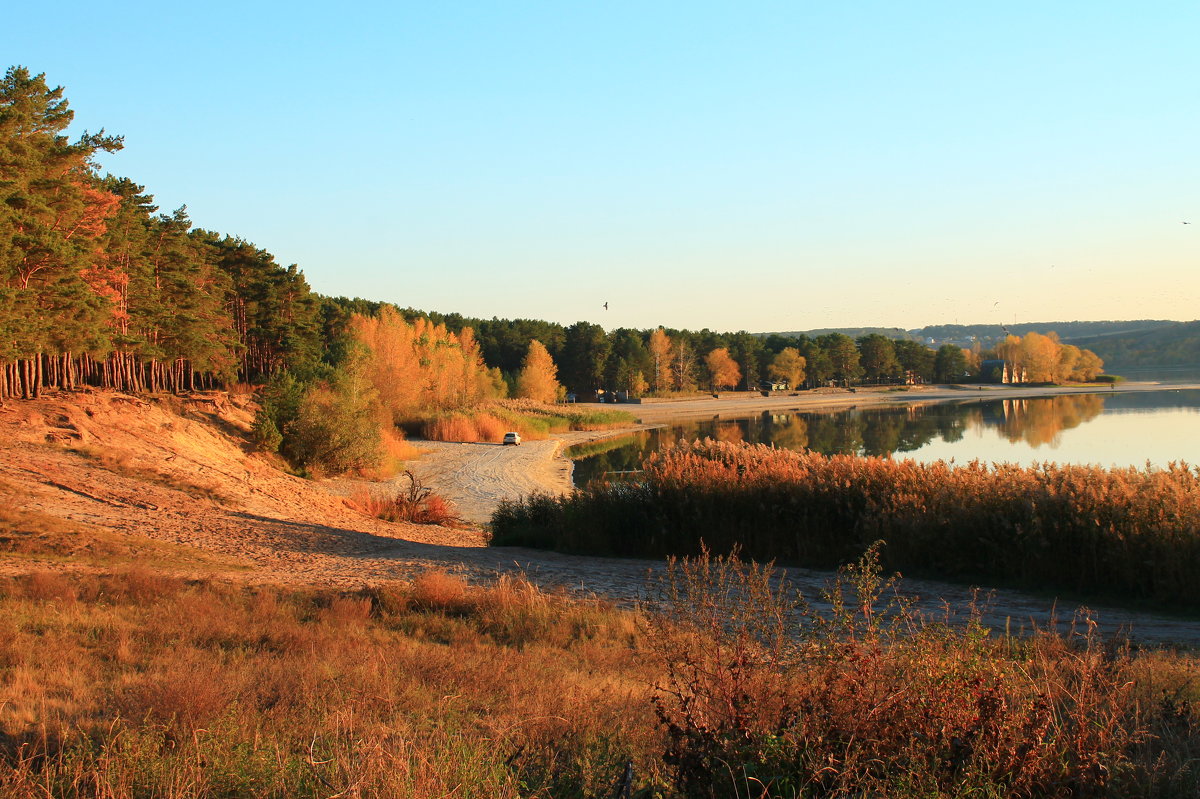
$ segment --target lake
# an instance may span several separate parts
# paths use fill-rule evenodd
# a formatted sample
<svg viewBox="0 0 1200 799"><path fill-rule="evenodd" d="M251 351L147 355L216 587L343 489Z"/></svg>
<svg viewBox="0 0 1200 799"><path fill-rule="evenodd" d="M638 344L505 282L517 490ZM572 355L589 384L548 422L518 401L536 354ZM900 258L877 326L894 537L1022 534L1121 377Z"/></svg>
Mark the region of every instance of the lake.
<svg viewBox="0 0 1200 799"><path fill-rule="evenodd" d="M678 441L707 437L825 453L901 457L924 461L949 460L964 462L975 460L1029 464L1050 461L1104 466L1163 466L1174 460L1200 465L1200 389L1165 389L1160 391L1078 394L1022 399L980 399L826 411L772 410L749 416L691 417L666 423L666 427L568 449L566 454L574 460L576 486L606 473L637 470L644 455Z"/></svg>

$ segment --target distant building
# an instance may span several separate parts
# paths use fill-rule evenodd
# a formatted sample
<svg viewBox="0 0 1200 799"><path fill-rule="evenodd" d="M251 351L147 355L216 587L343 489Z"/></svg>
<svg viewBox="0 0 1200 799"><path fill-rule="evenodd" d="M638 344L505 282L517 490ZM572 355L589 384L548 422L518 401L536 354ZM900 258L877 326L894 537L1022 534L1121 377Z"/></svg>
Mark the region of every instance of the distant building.
<svg viewBox="0 0 1200 799"><path fill-rule="evenodd" d="M1026 383L1026 371L1023 366L1017 365L1002 359L991 359L982 361L980 377L982 382L1008 384Z"/></svg>

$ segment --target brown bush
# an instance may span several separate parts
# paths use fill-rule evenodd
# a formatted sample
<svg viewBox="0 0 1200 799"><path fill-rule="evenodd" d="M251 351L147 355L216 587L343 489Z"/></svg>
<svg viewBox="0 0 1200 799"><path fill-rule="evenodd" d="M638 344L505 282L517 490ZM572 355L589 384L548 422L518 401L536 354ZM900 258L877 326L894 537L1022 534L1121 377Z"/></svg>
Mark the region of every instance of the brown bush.
<svg viewBox="0 0 1200 799"><path fill-rule="evenodd" d="M385 496L373 495L366 491L360 491L348 500L350 505L366 514L386 521L438 525L448 527L462 527L466 524L449 502L422 484L411 471L405 470L404 475L408 482L407 487Z"/></svg>
<svg viewBox="0 0 1200 799"><path fill-rule="evenodd" d="M461 577L450 575L443 571L431 570L421 574L413 581L410 596L412 603L420 609L448 612L461 612L466 606L467 585Z"/></svg>
<svg viewBox="0 0 1200 799"><path fill-rule="evenodd" d="M1065 797L1139 794L1159 780L1156 763L1163 755L1141 751L1150 732L1136 694L1136 657L1092 638L1085 618L1077 635L1042 634L1026 640L992 638L974 621L955 627L929 623L902 604L887 601L870 557L827 595L833 610L824 614L808 610L770 569L706 555L670 564L663 593L668 616L646 628L647 640L666 676L658 682L654 705L669 739L663 755L680 795L691 797L741 796L733 788L753 785L762 796L958 796ZM1197 779L1175 766L1172 779L1195 787Z"/></svg>

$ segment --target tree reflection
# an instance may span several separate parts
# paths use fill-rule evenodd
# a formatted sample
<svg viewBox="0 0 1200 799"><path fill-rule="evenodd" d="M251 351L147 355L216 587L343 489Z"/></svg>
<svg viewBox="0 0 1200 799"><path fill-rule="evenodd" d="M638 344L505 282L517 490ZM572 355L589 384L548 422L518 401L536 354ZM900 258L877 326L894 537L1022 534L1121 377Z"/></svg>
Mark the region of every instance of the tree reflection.
<svg viewBox="0 0 1200 799"><path fill-rule="evenodd" d="M1003 435L1011 441L1022 441L1035 448L1047 444L1057 446L1061 431L1073 428L1093 419L1103 411L1105 398L1101 395L1085 394L1027 400L1019 399L1002 401L1003 422L999 425Z"/></svg>
<svg viewBox="0 0 1200 799"><path fill-rule="evenodd" d="M1106 395L1081 394L1041 398L993 400L895 407L855 408L831 412L767 411L751 417L735 418L713 417L678 421L665 428L630 438L576 462L576 485L606 472L638 470L643 456L661 447L704 438L767 444L793 450L811 450L826 454L881 456L917 451L938 439L951 443L960 441L968 430L995 429L1003 438L1035 447L1057 444L1061 432L1089 421L1103 413Z"/></svg>
<svg viewBox="0 0 1200 799"><path fill-rule="evenodd" d="M773 423L772 428L771 443L779 447L794 450L804 450L810 448L807 421L799 414L789 414Z"/></svg>

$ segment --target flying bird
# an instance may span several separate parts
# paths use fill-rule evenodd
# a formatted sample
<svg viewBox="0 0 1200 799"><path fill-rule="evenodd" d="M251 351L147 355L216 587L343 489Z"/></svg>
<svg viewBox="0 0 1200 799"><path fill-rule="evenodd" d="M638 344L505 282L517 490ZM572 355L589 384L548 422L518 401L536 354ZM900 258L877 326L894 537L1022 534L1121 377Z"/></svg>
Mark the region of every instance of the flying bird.
<svg viewBox="0 0 1200 799"><path fill-rule="evenodd" d="M609 304L608 302L605 302L603 306L605 310L608 310Z"/></svg>
<svg viewBox="0 0 1200 799"><path fill-rule="evenodd" d="M1192 224L1191 222L1187 221L1181 221L1181 224L1188 225Z"/></svg>

